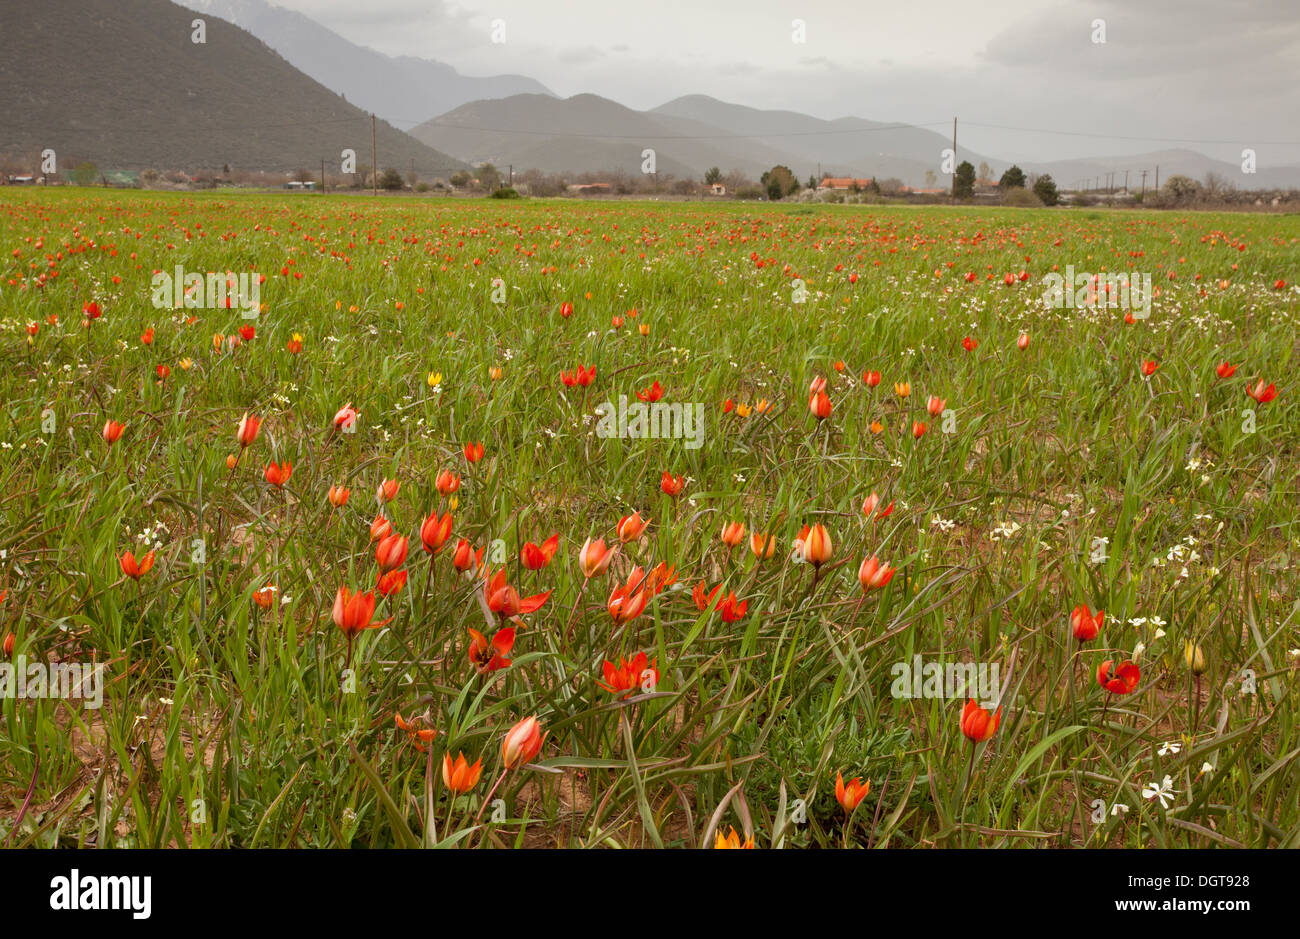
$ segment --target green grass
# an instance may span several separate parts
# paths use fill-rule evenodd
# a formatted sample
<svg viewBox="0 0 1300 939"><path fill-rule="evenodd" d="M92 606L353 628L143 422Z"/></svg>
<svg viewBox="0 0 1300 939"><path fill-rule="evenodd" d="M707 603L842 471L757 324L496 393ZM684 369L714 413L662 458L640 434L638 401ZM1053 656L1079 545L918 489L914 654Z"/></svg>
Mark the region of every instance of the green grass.
<svg viewBox="0 0 1300 939"><path fill-rule="evenodd" d="M733 825L766 846L1300 846L1300 606L1296 365L1300 222L1295 216L1046 211L169 195L58 190L0 197L0 383L7 414L0 454L0 633L15 633L14 658L105 663L103 708L50 699L0 699L0 837L13 846L709 846ZM481 582L452 569L458 539L486 548L523 596L554 591L519 627L510 666L481 677L468 663L469 628L488 633ZM382 478L402 483L385 513L411 541L406 587L377 605L386 626L357 638L346 688L347 641L330 616L337 588L374 590L378 570L369 531ZM998 664L1004 685L1000 728L976 746L961 733L962 698L894 698L892 667L924 662ZM597 436L595 408L658 382L666 401L704 405L703 445ZM1041 278L1063 269L1149 273L1159 290L1148 319L1125 324L1121 309L1046 309ZM247 322L234 310L153 308L151 272L260 271L263 313ZM622 627L605 610L613 586L662 561L679 579ZM621 700L600 686L603 662L645 651L659 672L652 691ZM588 536L616 543L615 525L636 509L652 522L587 583L576 558ZM548 734L534 763L503 775L501 741L514 722L533 714ZM807 523L825 524L834 552L818 572L789 559L793 540ZM1132 695L1107 695L1093 677L1101 661L1133 658L1142 672ZM445 752L484 762L478 786L453 800L439 770ZM701 581L748 602L739 621L696 609L691 590ZM452 510L452 537L430 563L417 534L426 515ZM849 820L834 797L836 772L871 780L871 791ZM1080 647L1068 622L1078 603L1107 611L1101 635ZM871 554L899 569L889 585L862 595L857 565ZM157 544L157 564L138 584L123 575L116 556ZM245 411L264 417L262 432L231 472L236 426ZM559 550L546 568L526 570L519 549L559 533ZM806 406L813 378L825 376L834 412L819 423ZM394 724L396 711L438 732L425 754ZM1243 391L1257 377L1277 384L1278 398L1258 407ZM333 431L334 412L350 401L361 413L355 434ZM776 553L760 563L747 548L753 531L776 535ZM894 512L867 522L859 507L874 490ZM588 389L560 383L579 362L598 369ZM718 537L724 521L744 522L747 538L731 550ZM269 461L293 463L283 491L262 478ZM1203 648L1206 670L1195 678L1183 658L1188 640ZM257 334L231 350L215 340L249 322ZM453 498L434 488L442 468L464 477ZM676 498L660 490L663 471L688 477ZM108 418L127 426L111 447L100 434ZM1168 775L1168 806L1142 792ZM83 329L81 306L94 299L104 316ZM339 510L325 498L331 484L352 489ZM928 396L943 398L949 417L926 415ZM465 461L467 441L484 443L482 462ZM269 584L277 589L269 610L253 600ZM724 400L771 410L724 413Z"/></svg>

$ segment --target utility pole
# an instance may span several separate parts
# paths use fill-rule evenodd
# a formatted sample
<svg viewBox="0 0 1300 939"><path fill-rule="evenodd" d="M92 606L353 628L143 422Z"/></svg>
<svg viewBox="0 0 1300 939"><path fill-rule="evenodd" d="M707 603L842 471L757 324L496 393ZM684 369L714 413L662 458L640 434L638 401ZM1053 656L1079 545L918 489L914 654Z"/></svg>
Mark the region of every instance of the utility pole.
<svg viewBox="0 0 1300 939"><path fill-rule="evenodd" d="M376 141L375 116L372 112L372 196L377 196L377 152Z"/></svg>
<svg viewBox="0 0 1300 939"><path fill-rule="evenodd" d="M1159 189L1159 167L1157 163L1155 170L1154 189L1158 191Z"/></svg>
<svg viewBox="0 0 1300 939"><path fill-rule="evenodd" d="M321 185L322 193L325 193L327 188L325 173L325 160L321 159Z"/></svg>
<svg viewBox="0 0 1300 939"><path fill-rule="evenodd" d="M509 168L509 181L508 185L513 189L513 164L508 164Z"/></svg>
<svg viewBox="0 0 1300 939"><path fill-rule="evenodd" d="M957 143L957 117L954 117L953 134L953 159L952 186L951 196L955 202L956 196L956 165Z"/></svg>
<svg viewBox="0 0 1300 939"><path fill-rule="evenodd" d="M1125 177L1124 192L1126 196L1129 194L1129 170L1126 169L1125 173Z"/></svg>
<svg viewBox="0 0 1300 939"><path fill-rule="evenodd" d="M1144 200L1145 194L1145 183L1148 171L1144 169L1141 172L1142 179L1141 186L1141 196Z"/></svg>

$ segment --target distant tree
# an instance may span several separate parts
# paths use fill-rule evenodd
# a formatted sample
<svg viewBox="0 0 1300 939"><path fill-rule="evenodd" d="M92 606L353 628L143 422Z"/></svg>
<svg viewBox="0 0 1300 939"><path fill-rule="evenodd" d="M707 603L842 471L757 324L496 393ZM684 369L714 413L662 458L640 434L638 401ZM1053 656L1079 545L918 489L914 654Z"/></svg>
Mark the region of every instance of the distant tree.
<svg viewBox="0 0 1300 939"><path fill-rule="evenodd" d="M977 181L986 181L991 179L992 171L990 165L983 160L979 166L978 172Z"/></svg>
<svg viewBox="0 0 1300 939"><path fill-rule="evenodd" d="M1026 182L1026 177L1024 172L1016 165L1012 165L1009 169L1002 174L999 184L999 188L1004 192L1013 188L1025 188Z"/></svg>
<svg viewBox="0 0 1300 939"><path fill-rule="evenodd" d="M492 192L501 186L501 174L492 163L484 163L477 169L476 173L482 187Z"/></svg>
<svg viewBox="0 0 1300 939"><path fill-rule="evenodd" d="M711 186L720 182L722 178L722 172L719 167L713 166L707 170L704 176L704 184Z"/></svg>
<svg viewBox="0 0 1300 939"><path fill-rule="evenodd" d="M784 198L799 189L799 182L790 169L783 165L777 165L762 175L760 183L770 199L776 201Z"/></svg>
<svg viewBox="0 0 1300 939"><path fill-rule="evenodd" d="M451 185L457 188L462 188L468 185L472 178L470 172L462 170L455 173L450 177L449 181Z"/></svg>
<svg viewBox="0 0 1300 939"><path fill-rule="evenodd" d="M293 180L300 182L306 182L314 180L313 174L308 170L304 168L300 168L295 171L293 175Z"/></svg>
<svg viewBox="0 0 1300 939"><path fill-rule="evenodd" d="M925 173L925 188L934 188L937 180L937 177L933 169L927 169Z"/></svg>
<svg viewBox="0 0 1300 939"><path fill-rule="evenodd" d="M387 190L399 190L403 188L404 182L402 175L398 169L390 167L386 169L379 175L377 184L379 188Z"/></svg>
<svg viewBox="0 0 1300 939"><path fill-rule="evenodd" d="M68 173L69 179L73 185L82 186L89 186L93 185L98 181L100 174L95 164L88 161L82 163Z"/></svg>
<svg viewBox="0 0 1300 939"><path fill-rule="evenodd" d="M813 190L817 189L818 183L814 175L810 174L807 181L806 188Z"/></svg>
<svg viewBox="0 0 1300 939"><path fill-rule="evenodd" d="M973 195L976 180L975 167L968 161L964 161L956 168L954 187L954 196L965 200Z"/></svg>
<svg viewBox="0 0 1300 939"><path fill-rule="evenodd" d="M904 187L904 184L901 179L894 177L890 177L882 180L873 179L871 188L875 194L894 195L900 194Z"/></svg>
<svg viewBox="0 0 1300 939"><path fill-rule="evenodd" d="M1188 202L1193 201L1202 193L1202 187L1197 181L1185 175L1177 174L1168 178L1162 189L1162 194L1175 202Z"/></svg>
<svg viewBox="0 0 1300 939"><path fill-rule="evenodd" d="M1059 200L1058 190L1050 174L1043 174L1034 182L1032 191L1045 206L1052 206L1058 204Z"/></svg>

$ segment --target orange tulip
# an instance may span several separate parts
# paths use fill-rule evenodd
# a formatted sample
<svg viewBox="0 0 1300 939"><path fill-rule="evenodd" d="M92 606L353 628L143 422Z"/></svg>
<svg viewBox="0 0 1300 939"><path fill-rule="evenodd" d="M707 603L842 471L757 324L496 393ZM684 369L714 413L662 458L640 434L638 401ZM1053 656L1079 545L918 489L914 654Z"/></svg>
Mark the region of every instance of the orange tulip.
<svg viewBox="0 0 1300 939"><path fill-rule="evenodd" d="M124 424L111 420L107 420L103 427L102 434L104 440L111 445L118 440L123 432L124 428Z"/></svg>
<svg viewBox="0 0 1300 939"><path fill-rule="evenodd" d="M407 581L408 573L405 569L398 569L379 574L377 578L376 591L380 596L387 597L396 593L404 587Z"/></svg>
<svg viewBox="0 0 1300 939"><path fill-rule="evenodd" d="M382 572L386 573L399 567L405 562L408 552L408 539L402 535L394 533L379 540L376 546L375 552L376 560Z"/></svg>
<svg viewBox="0 0 1300 939"><path fill-rule="evenodd" d="M723 524L720 536L722 541L730 548L734 548L743 541L746 533L746 527L744 523L731 521Z"/></svg>
<svg viewBox="0 0 1300 939"><path fill-rule="evenodd" d="M649 519L642 520L640 513L635 511L632 515L623 517L618 524L616 531L621 542L625 544L639 537L649 523Z"/></svg>
<svg viewBox="0 0 1300 939"><path fill-rule="evenodd" d="M350 592L347 587L339 587L332 611L333 621L351 643L363 630L381 627L390 621L372 622L375 608L375 593Z"/></svg>
<svg viewBox="0 0 1300 939"><path fill-rule="evenodd" d="M481 561L484 549L480 548L475 552L471 544L466 539L460 538L457 544L452 559L453 567L458 571L463 572L473 567L481 566Z"/></svg>
<svg viewBox="0 0 1300 939"><path fill-rule="evenodd" d="M436 511L430 514L421 525L420 536L424 550L428 553L433 554L440 550L448 538L451 532L453 518L451 512L447 512L440 519Z"/></svg>
<svg viewBox="0 0 1300 939"><path fill-rule="evenodd" d="M534 612L543 606L551 594L551 591L521 599L515 589L507 583L505 571L501 570L485 581L484 594L489 609L503 618L509 618Z"/></svg>
<svg viewBox="0 0 1300 939"><path fill-rule="evenodd" d="M393 531L391 524L387 518L381 513L377 515L370 525L370 537L372 541L377 541L389 536Z"/></svg>
<svg viewBox="0 0 1300 939"><path fill-rule="evenodd" d="M860 778L856 777L846 784L843 779L841 773L837 772L835 792L837 800L846 813L852 813L870 791L870 779L864 785Z"/></svg>
<svg viewBox="0 0 1300 939"><path fill-rule="evenodd" d="M467 461L471 463L477 462L483 459L484 455L484 445L480 442L473 442L464 444L463 453Z"/></svg>
<svg viewBox="0 0 1300 939"><path fill-rule="evenodd" d="M350 497L350 490L343 487L331 485L328 495L328 500L333 507L340 508L344 506Z"/></svg>
<svg viewBox="0 0 1300 939"><path fill-rule="evenodd" d="M446 496L455 492L460 488L461 480L460 475L447 470L443 470L437 475L435 485L437 490L441 495Z"/></svg>
<svg viewBox="0 0 1300 939"><path fill-rule="evenodd" d="M801 552L804 560L818 567L830 559L833 549L831 538L823 525L819 523L809 527L801 539Z"/></svg>
<svg viewBox="0 0 1300 939"><path fill-rule="evenodd" d="M773 555L776 545L776 540L775 536L762 533L756 531L751 535L749 544L751 552L759 559L769 558Z"/></svg>
<svg viewBox="0 0 1300 939"><path fill-rule="evenodd" d="M391 502L396 496L400 488L400 482L392 479L384 479L379 485L377 489L377 498L382 502Z"/></svg>
<svg viewBox="0 0 1300 939"><path fill-rule="evenodd" d="M515 640L515 631L513 627L506 627L497 631L490 643L483 634L473 629L468 629L471 639L468 655L469 660L479 674L486 674L509 666L512 660L508 656Z"/></svg>
<svg viewBox="0 0 1300 939"><path fill-rule="evenodd" d="M943 411L946 403L944 399L931 395L927 402L927 411L933 417L940 415Z"/></svg>
<svg viewBox="0 0 1300 939"><path fill-rule="evenodd" d="M896 568L880 564L876 556L872 555L864 560L860 566L858 574L858 578L864 592L883 588L888 584L896 572Z"/></svg>
<svg viewBox="0 0 1300 939"><path fill-rule="evenodd" d="M411 743L421 752L426 752L426 744L430 742L436 737L437 733L436 729L420 727L420 718L414 718L408 723L399 712L395 712L395 723L398 729L408 735Z"/></svg>
<svg viewBox="0 0 1300 939"><path fill-rule="evenodd" d="M975 699L969 699L962 712L961 719L961 729L964 735L974 743L980 743L988 740L996 731L1000 722L1001 708L994 714L979 706Z"/></svg>
<svg viewBox="0 0 1300 939"><path fill-rule="evenodd" d="M714 849L754 849L755 845L754 840L752 835L747 835L743 843L742 843L738 834L732 825L729 834L724 836L720 831L716 833Z"/></svg>
<svg viewBox="0 0 1300 939"><path fill-rule="evenodd" d="M1097 682L1108 691L1115 694L1125 695L1131 693L1136 687L1140 678L1140 669L1133 661L1124 661L1114 668L1112 660L1105 660L1097 670Z"/></svg>
<svg viewBox="0 0 1300 939"><path fill-rule="evenodd" d="M458 753L457 758L453 761L450 753L444 755L442 774L444 783L448 790L454 793L462 794L472 790L477 784L482 774L482 760L478 759L470 766L462 753Z"/></svg>
<svg viewBox="0 0 1300 939"><path fill-rule="evenodd" d="M261 418L245 413L238 425L236 437L241 448L246 448L254 442L260 432Z"/></svg>
<svg viewBox="0 0 1300 939"><path fill-rule="evenodd" d="M531 716L521 720L512 727L503 740L502 749L503 761L507 771L531 762L540 752L545 739L537 718Z"/></svg>
<svg viewBox="0 0 1300 939"><path fill-rule="evenodd" d="M578 554L579 564L584 576L588 579L599 574L605 573L617 551L617 547L608 550L603 539L598 539L594 542L589 538L584 543Z"/></svg>
<svg viewBox="0 0 1300 939"><path fill-rule="evenodd" d="M138 562L131 550L125 550L119 559L119 564L122 571L125 575L137 581L151 570L155 559L155 554L153 550L148 551Z"/></svg>

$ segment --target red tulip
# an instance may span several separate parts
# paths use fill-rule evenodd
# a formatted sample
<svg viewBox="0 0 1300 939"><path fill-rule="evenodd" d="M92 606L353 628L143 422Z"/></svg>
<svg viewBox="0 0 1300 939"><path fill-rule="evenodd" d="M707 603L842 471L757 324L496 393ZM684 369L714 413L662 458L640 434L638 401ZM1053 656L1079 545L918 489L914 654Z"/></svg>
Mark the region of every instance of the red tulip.
<svg viewBox="0 0 1300 939"><path fill-rule="evenodd" d="M119 439L124 429L124 425L118 422L111 420L107 420L103 428L102 435L104 440L111 445Z"/></svg>
<svg viewBox="0 0 1300 939"><path fill-rule="evenodd" d="M408 572L404 569L387 571L389 572L378 574L376 590L379 595L387 597L401 590L407 582Z"/></svg>
<svg viewBox="0 0 1300 939"><path fill-rule="evenodd" d="M486 674L510 666L512 661L509 657L515 638L515 631L513 627L506 627L497 631L490 644L483 634L473 629L468 629L471 639L468 655L469 660L479 674Z"/></svg>
<svg viewBox="0 0 1300 939"><path fill-rule="evenodd" d="M1236 366L1226 361L1219 365L1216 369L1217 374L1220 379L1225 379L1235 374Z"/></svg>
<svg viewBox="0 0 1300 939"><path fill-rule="evenodd" d="M1140 369L1141 373L1144 377L1149 377L1159 368L1158 363L1153 360L1144 360L1141 365Z"/></svg>
<svg viewBox="0 0 1300 939"><path fill-rule="evenodd" d="M289 461L285 461L282 466L273 462L269 463L264 472L265 479L272 485L278 488L282 488L291 476L292 470L292 466Z"/></svg>
<svg viewBox="0 0 1300 939"><path fill-rule="evenodd" d="M1271 382L1266 388L1261 377L1253 387L1248 385L1246 391L1247 395L1261 405L1273 400L1276 396L1275 386Z"/></svg>
<svg viewBox="0 0 1300 939"><path fill-rule="evenodd" d="M647 680L651 688L658 684L659 674L654 661L648 661L646 652L638 652L630 661L620 656L618 667L606 659L603 664L604 682L596 682L605 690L620 697L628 697L639 689Z"/></svg>
<svg viewBox="0 0 1300 939"><path fill-rule="evenodd" d="M1102 626L1105 614L1100 609L1093 615L1086 604L1081 604L1073 609L1070 620L1074 637L1080 642L1090 641L1097 636Z"/></svg>
<svg viewBox="0 0 1300 939"><path fill-rule="evenodd" d="M682 492L686 484L686 477L681 475L674 477L669 471L663 471L661 479L661 488L664 493L670 496L677 496Z"/></svg>
<svg viewBox="0 0 1300 939"><path fill-rule="evenodd" d="M119 564L122 571L125 575L137 581L151 570L155 559L155 554L152 549L137 561L132 551L125 550L119 559Z"/></svg>
<svg viewBox="0 0 1300 939"><path fill-rule="evenodd" d="M1097 670L1097 682L1108 691L1115 694L1125 695L1131 693L1136 687L1140 678L1140 669L1133 661L1124 661L1112 670L1113 660L1105 660Z"/></svg>
<svg viewBox="0 0 1300 939"><path fill-rule="evenodd" d="M643 402L658 402L662 397L664 391L657 379L652 385L643 390L636 391L636 397Z"/></svg>
<svg viewBox="0 0 1300 939"><path fill-rule="evenodd" d="M441 470L436 477L435 487L441 495L446 496L455 492L460 488L461 478L459 474L446 470Z"/></svg>
<svg viewBox="0 0 1300 939"><path fill-rule="evenodd" d="M969 699L963 710L961 717L961 729L964 735L974 743L980 743L988 740L996 731L1000 722L1001 708L994 714L979 706L974 699Z"/></svg>
<svg viewBox="0 0 1300 939"><path fill-rule="evenodd" d="M521 561L529 570L540 570L549 564L558 548L559 538L558 534L554 534L539 546L531 542L526 543L519 553Z"/></svg>

